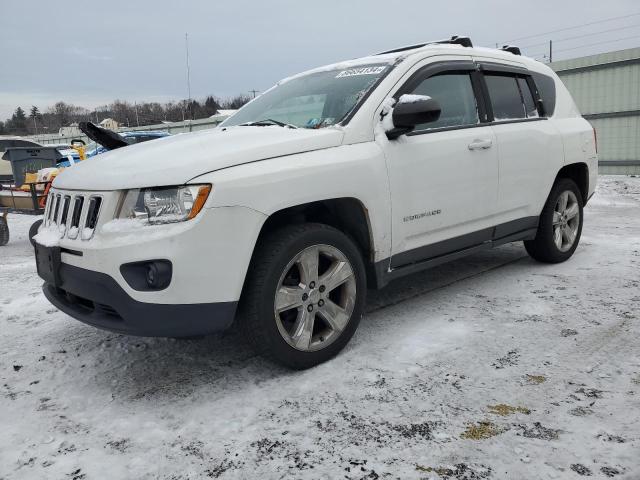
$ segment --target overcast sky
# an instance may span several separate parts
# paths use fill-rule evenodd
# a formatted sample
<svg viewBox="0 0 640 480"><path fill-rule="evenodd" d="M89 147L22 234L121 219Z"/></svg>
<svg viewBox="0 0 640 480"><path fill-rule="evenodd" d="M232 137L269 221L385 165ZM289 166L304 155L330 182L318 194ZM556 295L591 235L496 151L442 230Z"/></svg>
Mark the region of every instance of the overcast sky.
<svg viewBox="0 0 640 480"><path fill-rule="evenodd" d="M476 45L490 46L527 36L615 17L626 17L581 28L513 42L522 45L538 44L552 38L556 40L557 58L567 58L605 51L640 46L640 15L628 16L640 12L639 0L609 0L605 2L578 0L549 1L463 0L440 2L421 0L386 1L374 0L333 0L317 1L287 0L186 0L166 2L156 0L100 1L0 0L0 119L6 118L19 104L26 110L35 103L42 111L59 100L91 108L119 99L135 101L168 101L187 97L185 65L185 32L189 32L192 96L197 99L210 94L225 97L255 89L264 90L281 78L305 69L394 47L457 34L468 34ZM547 47L535 45L525 50L532 56L541 56ZM593 32L605 32L562 42L558 40Z"/></svg>

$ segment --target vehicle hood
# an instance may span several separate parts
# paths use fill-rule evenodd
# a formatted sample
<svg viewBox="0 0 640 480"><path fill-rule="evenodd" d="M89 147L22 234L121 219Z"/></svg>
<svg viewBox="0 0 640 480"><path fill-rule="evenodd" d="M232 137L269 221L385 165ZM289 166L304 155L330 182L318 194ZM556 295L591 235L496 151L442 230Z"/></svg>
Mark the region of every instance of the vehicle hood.
<svg viewBox="0 0 640 480"><path fill-rule="evenodd" d="M278 126L235 126L173 136L129 146L93 157L65 170L53 181L56 188L86 190L113 190L183 184L196 177L212 171L266 159L338 146L342 142L343 132L336 128L319 129L315 130L282 128Z"/></svg>

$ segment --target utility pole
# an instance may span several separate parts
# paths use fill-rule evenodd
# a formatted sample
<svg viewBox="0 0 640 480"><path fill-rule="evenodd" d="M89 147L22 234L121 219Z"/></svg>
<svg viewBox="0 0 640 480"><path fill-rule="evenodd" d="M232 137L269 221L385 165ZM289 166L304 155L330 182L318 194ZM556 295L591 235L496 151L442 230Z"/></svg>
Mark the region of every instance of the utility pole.
<svg viewBox="0 0 640 480"><path fill-rule="evenodd" d="M134 102L134 105L136 117L136 122L138 127L140 126L139 121L138 111L137 106L137 102Z"/></svg>
<svg viewBox="0 0 640 480"><path fill-rule="evenodd" d="M256 98L256 94L260 92L260 91L253 89L255 90L250 90L249 92L253 94L253 98L255 99Z"/></svg>
<svg viewBox="0 0 640 480"><path fill-rule="evenodd" d="M190 115L193 120L193 116L191 110L191 94L190 75L190 71L189 50L188 37L188 33L185 33L186 60L187 85L188 95L188 107L190 111L191 115Z"/></svg>
<svg viewBox="0 0 640 480"><path fill-rule="evenodd" d="M549 62L550 64L553 60L553 44L551 39L549 42Z"/></svg>

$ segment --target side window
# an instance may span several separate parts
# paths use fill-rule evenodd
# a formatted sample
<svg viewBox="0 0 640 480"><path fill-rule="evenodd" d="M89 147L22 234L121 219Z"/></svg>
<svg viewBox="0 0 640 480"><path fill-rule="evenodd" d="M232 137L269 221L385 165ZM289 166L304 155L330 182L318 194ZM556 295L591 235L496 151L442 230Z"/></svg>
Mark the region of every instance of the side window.
<svg viewBox="0 0 640 480"><path fill-rule="evenodd" d="M479 120L478 109L470 75L466 73L446 73L433 76L424 80L411 92L406 93L429 96L438 102L441 107L441 114L438 121L416 126L416 130L427 130L436 128L470 126L478 124Z"/></svg>
<svg viewBox="0 0 640 480"><path fill-rule="evenodd" d="M544 115L548 117L553 116L556 102L556 86L555 81L552 77L536 72L531 72L532 79L534 80L537 89L543 103Z"/></svg>
<svg viewBox="0 0 640 480"><path fill-rule="evenodd" d="M526 79L522 77L518 77L517 81L519 85L527 116L527 118L535 118L539 117L539 114L536 103L528 83Z"/></svg>
<svg viewBox="0 0 640 480"><path fill-rule="evenodd" d="M523 102L518 84L517 77L504 75L498 75L486 74L485 78L493 111L495 121L500 121L513 120L527 118Z"/></svg>

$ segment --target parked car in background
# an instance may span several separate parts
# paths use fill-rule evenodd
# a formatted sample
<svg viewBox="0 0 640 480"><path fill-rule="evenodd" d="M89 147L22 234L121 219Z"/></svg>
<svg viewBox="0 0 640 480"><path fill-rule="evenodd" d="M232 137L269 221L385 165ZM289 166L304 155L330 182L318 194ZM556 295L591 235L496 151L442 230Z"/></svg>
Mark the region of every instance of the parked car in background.
<svg viewBox="0 0 640 480"><path fill-rule="evenodd" d="M122 137L129 145L131 145L169 136L171 135L167 132L161 131L132 131L128 132L118 132L118 135ZM87 158L109 151L109 149L102 145L96 142L90 142L85 148Z"/></svg>
<svg viewBox="0 0 640 480"><path fill-rule="evenodd" d="M307 368L335 356L354 334L364 309L367 288L380 288L395 279L503 243L523 241L529 255L540 262L555 263L569 259L577 248L583 225L583 207L595 191L598 167L595 132L581 114L560 78L546 65L520 55L518 48L491 49L474 47L467 37L389 50L376 55L318 68L286 79L252 101L216 128L106 153L63 172L53 183L36 249L36 259L47 299L61 310L88 324L122 333L157 336L190 336L226 329L236 318L256 351L292 368Z"/></svg>
<svg viewBox="0 0 640 480"><path fill-rule="evenodd" d="M12 180L12 168L10 162L2 159L3 156L6 150L10 148L21 147L38 147L42 144L16 136L0 136L0 182L8 182Z"/></svg>
<svg viewBox="0 0 640 480"><path fill-rule="evenodd" d="M118 148L170 136L169 132L159 131L139 131L117 132L102 128L89 122L81 122L80 127L87 136L94 141L83 147L86 160L116 148ZM71 166L72 162L80 158L74 157L70 159L62 162L58 166L63 167Z"/></svg>

